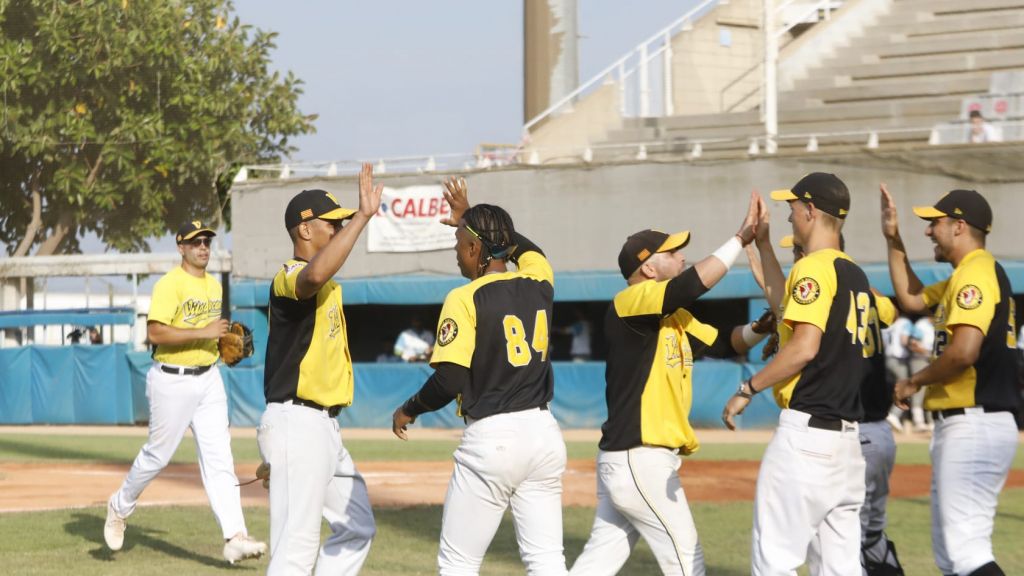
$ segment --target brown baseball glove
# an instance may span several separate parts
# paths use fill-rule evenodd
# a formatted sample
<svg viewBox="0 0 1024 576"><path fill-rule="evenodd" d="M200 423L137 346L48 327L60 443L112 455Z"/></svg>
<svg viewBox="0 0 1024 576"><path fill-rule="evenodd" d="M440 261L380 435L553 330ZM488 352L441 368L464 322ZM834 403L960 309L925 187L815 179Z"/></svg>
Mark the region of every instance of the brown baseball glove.
<svg viewBox="0 0 1024 576"><path fill-rule="evenodd" d="M227 333L222 336L218 342L218 348L221 358L226 365L230 366L234 366L244 359L253 355L254 349L251 330L243 324L239 322L232 322Z"/></svg>

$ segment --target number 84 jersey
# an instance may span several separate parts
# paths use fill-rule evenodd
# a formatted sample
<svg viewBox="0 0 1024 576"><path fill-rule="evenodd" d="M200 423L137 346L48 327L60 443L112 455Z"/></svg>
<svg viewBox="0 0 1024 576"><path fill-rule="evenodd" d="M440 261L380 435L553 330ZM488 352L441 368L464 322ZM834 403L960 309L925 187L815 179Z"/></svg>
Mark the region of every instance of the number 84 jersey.
<svg viewBox="0 0 1024 576"><path fill-rule="evenodd" d="M799 323L813 324L823 332L818 354L795 376L774 386L775 397L780 407L798 410L826 419L856 421L864 416L860 397L861 385L870 368L871 360L882 353L881 330L876 303L866 276L859 266L843 252L831 249L814 251L797 262L791 270L783 299L783 322L779 328L781 346L785 346L792 336L795 325Z"/></svg>
<svg viewBox="0 0 1024 576"><path fill-rule="evenodd" d="M431 365L450 362L470 369L470 384L458 398L460 415L479 419L496 414L519 411L543 406L552 400L554 381L548 354L548 337L553 305L553 272L547 260L540 252L530 250L518 256L518 271L488 274L451 291L446 298L438 323L436 343L431 358Z"/></svg>

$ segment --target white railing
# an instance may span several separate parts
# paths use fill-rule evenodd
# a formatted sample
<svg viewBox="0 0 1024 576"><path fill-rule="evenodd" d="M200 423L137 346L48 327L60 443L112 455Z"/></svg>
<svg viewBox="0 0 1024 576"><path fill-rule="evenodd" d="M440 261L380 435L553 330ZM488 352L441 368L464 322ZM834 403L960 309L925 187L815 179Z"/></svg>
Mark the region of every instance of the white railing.
<svg viewBox="0 0 1024 576"><path fill-rule="evenodd" d="M673 115L672 66L673 55L671 46L672 38L677 32L689 30L695 20L716 5L727 4L729 0L704 0L684 15L654 34L564 97L524 124L524 133L543 120L571 107L573 103L600 86L610 82L618 85L620 100L620 112L622 116L651 116L655 105L661 104L661 112L654 115ZM652 80L650 71L653 61L661 56L661 101L652 102ZM628 81L635 77L635 85L631 86Z"/></svg>

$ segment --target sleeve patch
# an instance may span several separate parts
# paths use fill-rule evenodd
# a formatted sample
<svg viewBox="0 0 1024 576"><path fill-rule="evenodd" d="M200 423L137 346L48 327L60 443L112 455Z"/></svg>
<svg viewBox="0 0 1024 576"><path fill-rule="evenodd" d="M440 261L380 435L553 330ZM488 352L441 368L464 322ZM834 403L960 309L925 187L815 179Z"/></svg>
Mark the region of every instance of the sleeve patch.
<svg viewBox="0 0 1024 576"><path fill-rule="evenodd" d="M821 290L817 281L810 277L803 277L794 283L791 293L792 299L798 303L804 305L810 304L814 302L819 298Z"/></svg>
<svg viewBox="0 0 1024 576"><path fill-rule="evenodd" d="M972 310L981 306L983 302L983 296L981 291L976 285L968 284L959 290L956 296L956 302L959 307L966 310Z"/></svg>
<svg viewBox="0 0 1024 576"><path fill-rule="evenodd" d="M458 326L455 320L451 318L445 318L439 325L437 340L440 346L445 346L454 341L458 333Z"/></svg>

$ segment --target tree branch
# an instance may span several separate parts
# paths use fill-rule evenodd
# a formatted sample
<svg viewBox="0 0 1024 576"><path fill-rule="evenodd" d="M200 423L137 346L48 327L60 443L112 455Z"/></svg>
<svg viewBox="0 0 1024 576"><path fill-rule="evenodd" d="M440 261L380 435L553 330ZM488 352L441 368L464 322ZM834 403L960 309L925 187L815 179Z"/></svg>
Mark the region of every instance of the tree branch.
<svg viewBox="0 0 1024 576"><path fill-rule="evenodd" d="M41 211L41 195L39 187L38 171L32 174L30 182L30 186L32 201L32 214L31 219L26 228L25 234L23 238L12 255L14 257L25 256L33 244L42 224Z"/></svg>
<svg viewBox="0 0 1024 576"><path fill-rule="evenodd" d="M72 230L73 218L70 212L62 211L56 224L50 234L43 242L35 254L36 256L51 255L55 254L61 243L67 235Z"/></svg>

